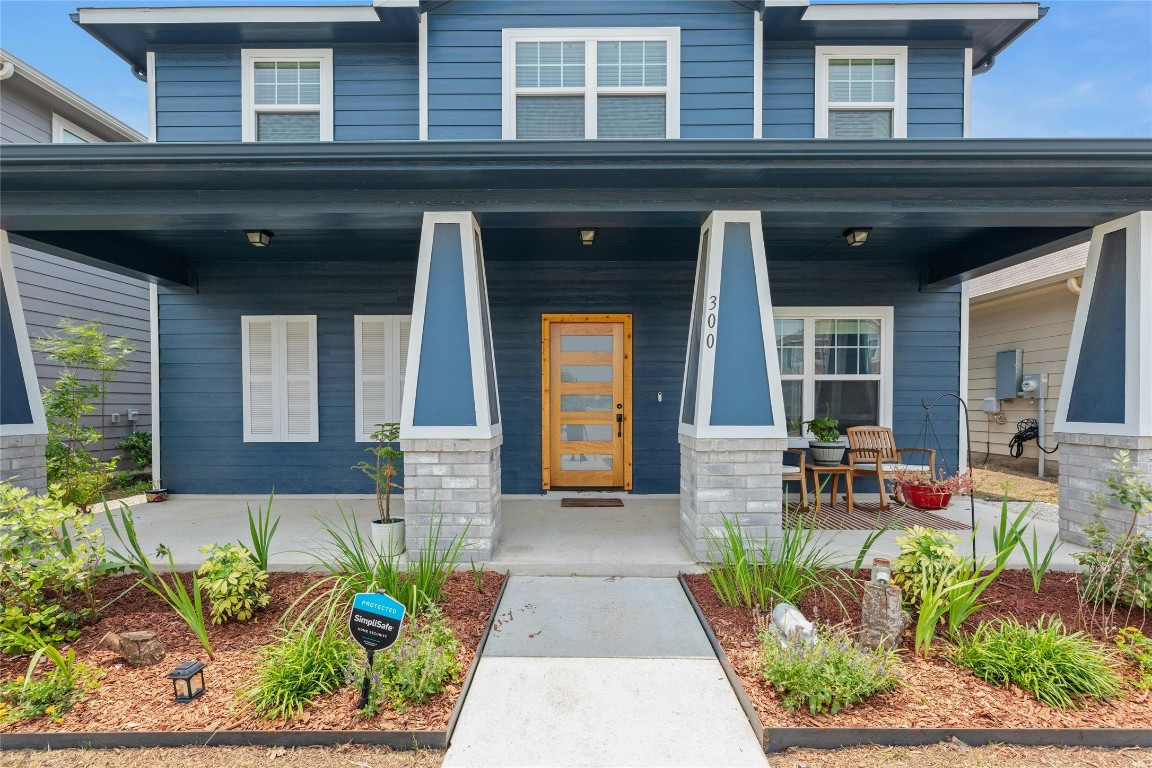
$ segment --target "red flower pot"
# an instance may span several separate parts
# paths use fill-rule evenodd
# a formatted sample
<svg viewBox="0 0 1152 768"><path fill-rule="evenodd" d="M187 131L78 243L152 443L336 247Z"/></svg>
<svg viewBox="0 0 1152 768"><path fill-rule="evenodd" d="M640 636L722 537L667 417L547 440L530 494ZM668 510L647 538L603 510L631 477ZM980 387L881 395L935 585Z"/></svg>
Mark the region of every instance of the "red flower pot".
<svg viewBox="0 0 1152 768"><path fill-rule="evenodd" d="M941 510L946 508L950 502L952 495L950 491L934 487L903 484L901 490L904 499L912 506L922 510Z"/></svg>

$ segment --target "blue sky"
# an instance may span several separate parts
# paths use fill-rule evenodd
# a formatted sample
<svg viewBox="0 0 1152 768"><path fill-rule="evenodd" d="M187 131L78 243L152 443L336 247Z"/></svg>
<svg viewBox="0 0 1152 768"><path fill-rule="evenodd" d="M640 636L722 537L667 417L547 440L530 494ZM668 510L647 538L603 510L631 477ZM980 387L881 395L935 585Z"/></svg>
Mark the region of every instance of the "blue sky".
<svg viewBox="0 0 1152 768"><path fill-rule="evenodd" d="M972 136L980 137L1152 137L1152 0L1049 0L1049 14L1000 56L994 69L974 80ZM0 46L74 91L143 132L147 130L147 94L145 84L135 79L121 60L70 21L67 15L79 6L92 7L159 5L239 5L270 4L262 0L181 0L173 4L147 0L102 1L98 0L0 0ZM319 0L286 0L277 4L326 4ZM359 4L358 0L343 0L339 4Z"/></svg>

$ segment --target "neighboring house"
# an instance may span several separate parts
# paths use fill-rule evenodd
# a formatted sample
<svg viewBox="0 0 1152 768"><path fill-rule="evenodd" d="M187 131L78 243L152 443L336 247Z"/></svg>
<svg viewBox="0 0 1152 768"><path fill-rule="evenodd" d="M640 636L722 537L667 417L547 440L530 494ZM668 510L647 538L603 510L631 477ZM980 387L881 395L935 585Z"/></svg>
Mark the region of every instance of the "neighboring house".
<svg viewBox="0 0 1152 768"><path fill-rule="evenodd" d="M79 322L96 321L109 336L125 336L138 348L127 367L110 386L104 423L95 413L87 422L102 429L107 438L107 456L116 455L116 442L133 430L151 430L150 335L149 286L143 280L109 271L96 264L85 264L13 242L10 249L15 279L20 291L25 329L31 340L55 334L59 318L66 317ZM124 142L145 141L144 136L6 51L0 50L0 144ZM58 377L61 366L34 352L38 387L50 387ZM4 467L5 478L12 476L14 467ZM42 487L41 476L29 484ZM129 408L137 418L129 421Z"/></svg>
<svg viewBox="0 0 1152 768"><path fill-rule="evenodd" d="M1107 242L1099 291L1115 299L1117 261L1146 259L1148 217L1123 218L1152 207L1152 165L1147 142L1137 140L968 140L973 82L1046 12L1035 3L818 4L750 0L377 1L370 6L83 8L72 18L149 81L152 143L7 150L0 168L1 220L8 229L56 247L72 248L158 281L158 471L173 493L365 493L366 479L348 468L362 458L375 422L400 422L409 545L417 547L435 510L448 536L468 530L468 556L483 560L500 541L502 495L604 489L679 494L683 542L696 557L705 557L707 532L737 514L754 536L777 533L781 523L781 453L789 441L789 424L830 412L840 423L890 425L900 445L925 435L925 401L966 390L964 280L1085 240L1094 228ZM1082 436L1086 458L1097 434L1141 434L1145 379L1105 376L1073 391L1063 424ZM1094 307L1082 336L1095 366L1152 348L1152 330L1110 337L1105 325L1139 315L1137 293ZM959 408L947 397L931 415L942 462L953 470L959 461ZM1117 412L1083 407L1095 402L1120 402Z"/></svg>
<svg viewBox="0 0 1152 768"><path fill-rule="evenodd" d="M1047 376L1046 418L1044 447L1052 451L1058 443L1054 437L1057 409L1089 247L1086 242L1037 259L976 278L968 284L970 304L969 339L968 396L973 407L970 427L974 452L1006 457L1011 455L1009 445L1021 420L1038 418L1037 399L1022 397L1001 401L1001 414L986 414L981 409L983 399L996 396L996 353L1004 350L1021 349L1022 373ZM1026 443L1018 465L1037 472L1040 451L1035 440ZM1045 456L1045 475L1058 475L1059 450Z"/></svg>

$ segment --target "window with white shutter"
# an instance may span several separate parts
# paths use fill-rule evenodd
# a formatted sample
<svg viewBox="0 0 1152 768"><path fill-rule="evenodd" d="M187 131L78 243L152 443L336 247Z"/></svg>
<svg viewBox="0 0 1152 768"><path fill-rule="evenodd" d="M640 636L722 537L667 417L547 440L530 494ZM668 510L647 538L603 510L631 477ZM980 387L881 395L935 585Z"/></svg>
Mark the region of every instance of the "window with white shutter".
<svg viewBox="0 0 1152 768"><path fill-rule="evenodd" d="M355 402L356 438L358 442L369 442L377 424L400 423L403 398L404 380L411 323L411 315L356 315L355 320L355 371L356 381Z"/></svg>
<svg viewBox="0 0 1152 768"><path fill-rule="evenodd" d="M318 412L316 334L316 316L242 316L242 339L244 442L318 442Z"/></svg>

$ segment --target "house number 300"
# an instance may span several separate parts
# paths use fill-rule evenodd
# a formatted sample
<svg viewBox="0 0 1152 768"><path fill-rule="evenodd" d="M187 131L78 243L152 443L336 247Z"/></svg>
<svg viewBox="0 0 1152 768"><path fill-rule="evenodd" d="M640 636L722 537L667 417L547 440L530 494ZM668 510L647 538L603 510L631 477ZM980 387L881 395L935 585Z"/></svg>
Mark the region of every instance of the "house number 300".
<svg viewBox="0 0 1152 768"><path fill-rule="evenodd" d="M717 297L713 295L708 297L708 313L706 319L708 331L705 338L707 347L710 349L715 346L715 330L717 322L717 311L718 301Z"/></svg>

